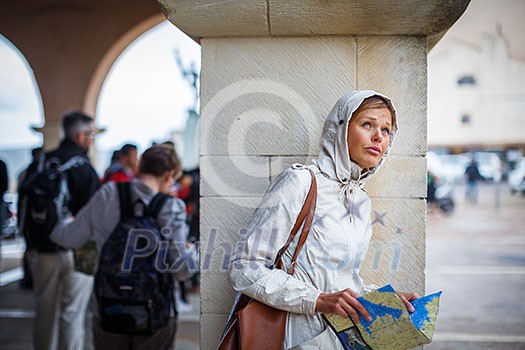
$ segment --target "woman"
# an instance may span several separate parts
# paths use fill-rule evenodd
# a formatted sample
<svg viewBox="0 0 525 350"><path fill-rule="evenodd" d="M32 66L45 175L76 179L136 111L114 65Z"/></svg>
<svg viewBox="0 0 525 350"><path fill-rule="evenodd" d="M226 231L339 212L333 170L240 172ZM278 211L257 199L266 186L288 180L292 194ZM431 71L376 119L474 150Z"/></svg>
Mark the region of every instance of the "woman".
<svg viewBox="0 0 525 350"><path fill-rule="evenodd" d="M80 211L73 221L59 225L52 232L51 239L62 246L69 248L76 248L80 247L93 237L96 242L97 251L99 255L105 243L119 222L121 210L118 189L115 183L110 182L102 187ZM174 150L164 146L153 146L144 152L140 159L138 179L131 181L131 198L134 203L138 198L147 205L158 192L168 194L175 181L176 174L180 174L180 162ZM133 342L132 349L174 349L174 343L176 328L174 313L166 327L160 329L150 336L137 335L131 336L107 332L102 329L95 297L93 297L90 307L93 314L93 336L96 349L118 349L131 348L129 342ZM186 216L184 203L179 199L170 196L161 208L157 217L157 223L164 235L167 231L172 244L185 242L187 230L185 222ZM189 278L191 274L190 268L196 266L196 254L193 250L191 253L181 251L180 246L170 250L173 260L178 262L179 268L174 272L177 279L181 280Z"/></svg>
<svg viewBox="0 0 525 350"><path fill-rule="evenodd" d="M359 271L366 254L372 231L370 219L371 209L370 199L363 188L364 182L376 173L388 155L397 129L395 110L389 98L375 91L353 91L343 96L336 104L328 116L322 133L320 154L309 167L316 175L318 195L314 221L308 237L298 259L293 277L280 269L269 270L278 250L283 246L304 202L311 182L311 175L300 166L284 171L271 185L248 225L246 233L242 238L246 243L236 251L230 266L230 279L234 289L269 305L289 312L283 348L294 349L343 349L335 335L324 323L321 313L329 313L352 318L355 322L359 322L358 312L370 320L370 315L356 297L375 288L364 284ZM398 293L408 310L413 311L410 301L416 298L416 294ZM284 266L289 266L294 249L293 243L283 257Z"/></svg>

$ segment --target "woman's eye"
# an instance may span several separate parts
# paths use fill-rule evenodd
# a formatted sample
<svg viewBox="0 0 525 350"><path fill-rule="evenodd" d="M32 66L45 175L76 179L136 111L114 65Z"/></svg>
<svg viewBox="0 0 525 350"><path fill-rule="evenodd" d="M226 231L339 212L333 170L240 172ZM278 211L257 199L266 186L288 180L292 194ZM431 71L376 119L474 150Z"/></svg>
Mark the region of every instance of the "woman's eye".
<svg viewBox="0 0 525 350"><path fill-rule="evenodd" d="M371 126L371 124L369 122L365 122L361 125L368 128L372 127Z"/></svg>
<svg viewBox="0 0 525 350"><path fill-rule="evenodd" d="M390 130L388 129L382 129L382 133L385 135L390 135Z"/></svg>

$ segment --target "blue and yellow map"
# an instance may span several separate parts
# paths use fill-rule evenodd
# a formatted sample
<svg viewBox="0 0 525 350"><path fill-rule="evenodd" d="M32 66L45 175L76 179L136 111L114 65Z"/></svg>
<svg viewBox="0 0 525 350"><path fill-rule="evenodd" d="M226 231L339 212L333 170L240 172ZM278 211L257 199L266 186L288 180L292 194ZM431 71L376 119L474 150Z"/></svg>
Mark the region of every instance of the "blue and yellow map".
<svg viewBox="0 0 525 350"><path fill-rule="evenodd" d="M356 326L350 318L343 318L337 315L331 315L325 314L324 316L330 326L336 333L346 350L364 350L368 349L379 350L385 349L394 350L407 350L431 342L434 333L439 307L439 300L441 292L434 293L412 301L415 311L409 314L404 305L393 288L388 285L358 298L373 318L370 322L362 317Z"/></svg>

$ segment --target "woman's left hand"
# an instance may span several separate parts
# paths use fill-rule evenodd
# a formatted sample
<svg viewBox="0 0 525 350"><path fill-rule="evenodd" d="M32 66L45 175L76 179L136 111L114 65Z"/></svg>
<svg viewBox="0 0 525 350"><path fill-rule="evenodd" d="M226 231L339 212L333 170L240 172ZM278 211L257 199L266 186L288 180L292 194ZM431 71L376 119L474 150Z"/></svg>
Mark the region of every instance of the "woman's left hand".
<svg viewBox="0 0 525 350"><path fill-rule="evenodd" d="M398 297L399 297L404 304L407 309L410 313L414 312L415 310L413 306L410 302L420 297L419 295L415 293L411 293L397 292Z"/></svg>

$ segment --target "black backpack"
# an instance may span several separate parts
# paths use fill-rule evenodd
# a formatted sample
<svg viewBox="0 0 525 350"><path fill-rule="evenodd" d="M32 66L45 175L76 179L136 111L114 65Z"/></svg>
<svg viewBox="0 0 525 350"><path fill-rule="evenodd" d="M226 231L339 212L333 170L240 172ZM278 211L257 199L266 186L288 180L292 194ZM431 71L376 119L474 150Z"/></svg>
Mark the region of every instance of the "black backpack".
<svg viewBox="0 0 525 350"><path fill-rule="evenodd" d="M156 219L163 205L170 196L160 193L154 196L149 205L145 205L141 200L131 203L131 182L117 183L121 208L120 221L101 249L97 272L95 274L95 294L97 298L102 328L107 332L123 334L151 335L168 324L172 307L176 315L175 303L173 295L174 289L173 279L170 273L166 271L159 271L156 265L156 260L159 254L170 261L169 252L166 245L157 244L154 252L145 256L135 256L126 267L124 259L127 251L135 244L135 248L141 249L150 243L143 237L134 242L128 239L132 230L148 230L150 234L154 234L158 239L157 243L161 243L163 239ZM141 213L137 215L136 209L141 209ZM164 247L165 251L159 252L160 247Z"/></svg>
<svg viewBox="0 0 525 350"><path fill-rule="evenodd" d="M26 175L21 188L23 195L21 209L22 207L21 219L21 230L28 241L29 246L41 252L57 252L63 248L51 241L49 237L54 227L61 219L69 214L69 210L70 194L67 182L67 171L73 168L82 166L88 162L87 159L81 156L75 156L71 158L63 164L55 157L48 159L44 153L38 159L34 167L30 167Z"/></svg>

